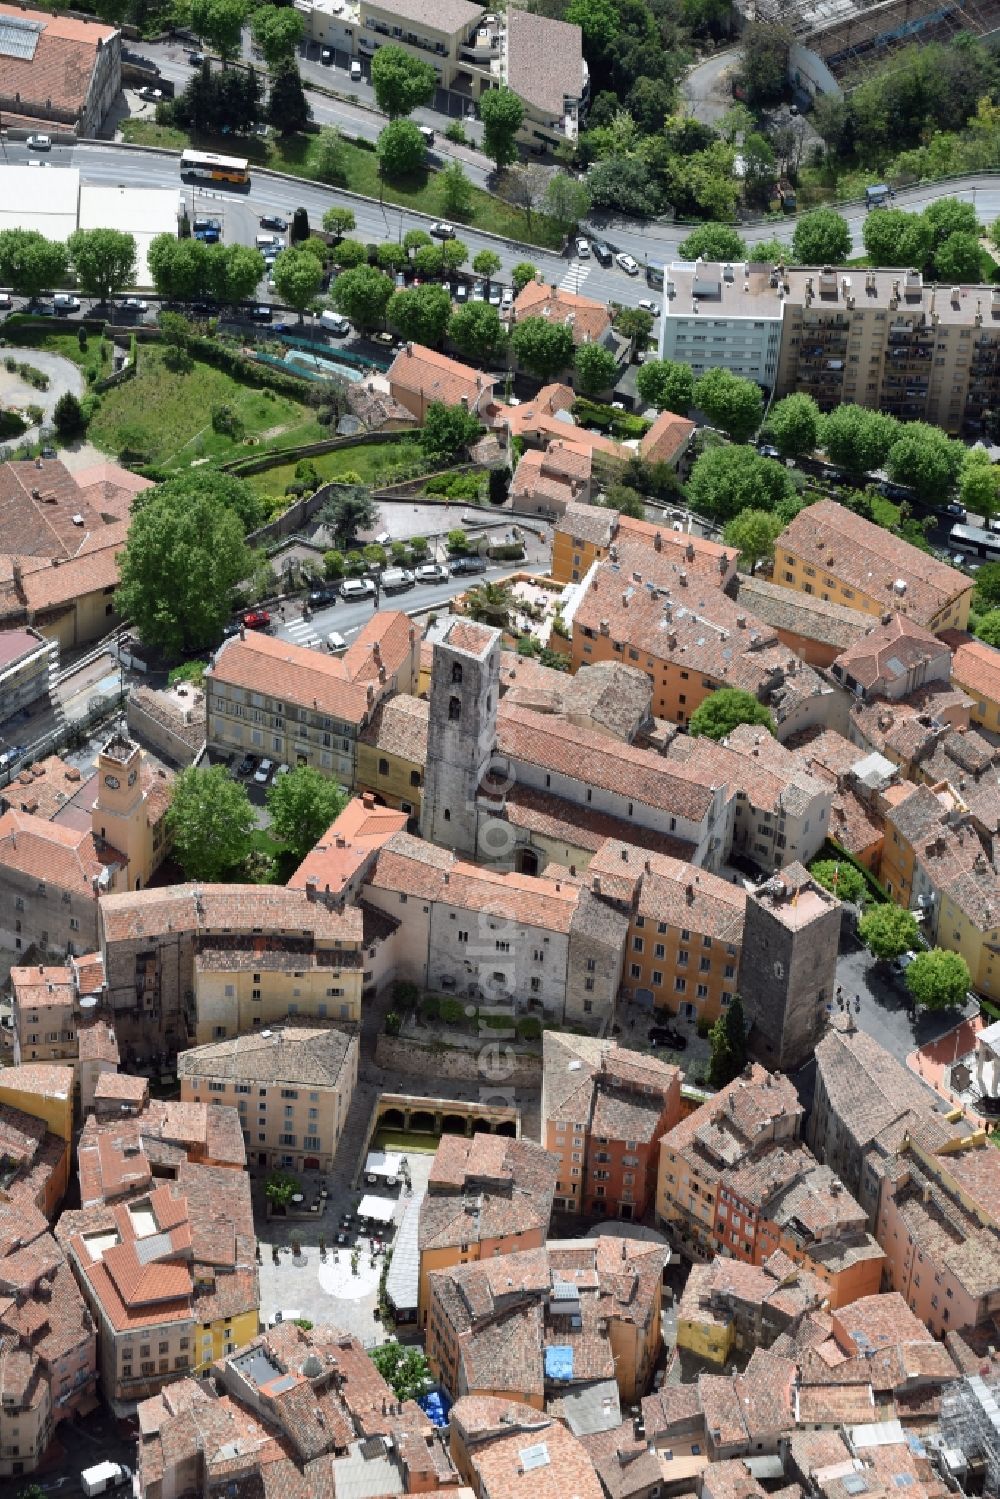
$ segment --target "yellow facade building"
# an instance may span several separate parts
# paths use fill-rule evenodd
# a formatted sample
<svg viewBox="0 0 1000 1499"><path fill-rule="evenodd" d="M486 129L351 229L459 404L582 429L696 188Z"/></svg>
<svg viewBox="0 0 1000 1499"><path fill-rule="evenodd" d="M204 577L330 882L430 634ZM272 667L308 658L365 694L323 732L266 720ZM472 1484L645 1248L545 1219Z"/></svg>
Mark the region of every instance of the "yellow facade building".
<svg viewBox="0 0 1000 1499"><path fill-rule="evenodd" d="M369 792L385 805L404 812L413 820L411 830L415 830L419 816L424 767L426 762L429 713L429 701L404 692L380 703L359 738L357 752L356 790L360 793Z"/></svg>

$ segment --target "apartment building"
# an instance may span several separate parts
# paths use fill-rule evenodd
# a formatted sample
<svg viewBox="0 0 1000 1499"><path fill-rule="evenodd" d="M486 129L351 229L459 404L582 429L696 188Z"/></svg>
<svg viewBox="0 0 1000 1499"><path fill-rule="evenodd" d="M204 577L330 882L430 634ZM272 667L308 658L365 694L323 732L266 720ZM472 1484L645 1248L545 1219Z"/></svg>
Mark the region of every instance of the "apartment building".
<svg viewBox="0 0 1000 1499"><path fill-rule="evenodd" d="M258 632L246 631L222 644L205 676L209 744L223 754L249 751L288 765L310 765L351 788L356 784L359 736L368 723L377 704L390 693L416 691L419 665L419 646L416 629L404 613L384 610L371 618L342 657L330 656Z"/></svg>
<svg viewBox="0 0 1000 1499"><path fill-rule="evenodd" d="M0 1477L12 1479L32 1472L40 1465L62 1421L83 1415L95 1406L96 1332L64 1254L52 1234L46 1217L31 1202L15 1195L0 1204L0 1367L3 1395L0 1405Z"/></svg>
<svg viewBox="0 0 1000 1499"><path fill-rule="evenodd" d="M45 638L36 630L27 628L0 630L0 699L4 721L48 696L52 680L58 668L59 653L58 644Z"/></svg>
<svg viewBox="0 0 1000 1499"><path fill-rule="evenodd" d="M972 594L972 579L833 501L823 499L795 518L776 541L773 582L801 593L819 595L881 619L885 613L899 611L935 634L949 628L965 628Z"/></svg>
<svg viewBox="0 0 1000 1499"><path fill-rule="evenodd" d="M511 483L510 492L511 507L515 512L552 518L564 515L568 507L575 504L589 505L592 491L592 454L587 449L572 443L553 440L545 450L533 449L525 451L518 461Z"/></svg>
<svg viewBox="0 0 1000 1499"><path fill-rule="evenodd" d="M13 968L11 972L15 1064L41 1062L64 1062L72 1065L81 1111L84 1115L93 1109L98 1082L104 1073L116 1074L120 1056L113 1024L104 1001L103 966L97 953L71 959L65 967Z"/></svg>
<svg viewBox="0 0 1000 1499"><path fill-rule="evenodd" d="M331 911L316 898L316 889L188 884L110 895L100 902L100 945L107 985L107 999L124 1057L181 1049L189 1037L198 1042L225 1039L294 1016L358 1021L363 980L364 924L361 910Z"/></svg>
<svg viewBox="0 0 1000 1499"><path fill-rule="evenodd" d="M609 838L589 862L586 876L595 892L621 905L630 917L624 978L629 994L638 1002L700 1022L713 1023L731 1003L737 991L746 902L744 887L667 855L647 852Z"/></svg>
<svg viewBox="0 0 1000 1499"><path fill-rule="evenodd" d="M97 1328L99 1367L104 1397L117 1417L134 1414L138 1403L172 1381L200 1371L256 1334L259 1299L249 1178L243 1169L193 1161L185 1150L211 1149L213 1128L229 1113L238 1138L235 1111L214 1108L183 1116L184 1105L161 1106L153 1118L122 1119L101 1125L90 1119L81 1137L81 1209L62 1214L56 1232Z"/></svg>
<svg viewBox="0 0 1000 1499"><path fill-rule="evenodd" d="M469 1138L445 1134L439 1142L419 1211L418 1228L419 1275L418 1319L421 1329L426 1326L430 1301L429 1276L433 1271L530 1249L540 1249L547 1239L559 1164L543 1147L524 1140L479 1133Z"/></svg>
<svg viewBox="0 0 1000 1499"><path fill-rule="evenodd" d="M775 395L779 398L796 389L810 394L827 410L845 401L880 410L904 420L922 419L951 433L981 430L984 414L997 399L1000 299L997 289L985 286L941 287L925 282L918 270L891 269L848 272L826 267L788 269L771 273L783 296L784 314Z"/></svg>
<svg viewBox="0 0 1000 1499"><path fill-rule="evenodd" d="M363 887L364 902L386 916L393 929L385 939L375 983L395 977L459 997L480 999L551 1020L596 1030L613 1015L621 974L628 920L559 868L538 877L461 862L453 853L399 832L383 846Z"/></svg>
<svg viewBox="0 0 1000 1499"><path fill-rule="evenodd" d="M698 1255L714 1254L719 1184L726 1170L735 1158L752 1158L776 1143L797 1141L804 1111L790 1082L783 1075L772 1075L754 1062L747 1073L740 1076L682 1120L661 1140L656 1205L657 1221L682 1237Z"/></svg>
<svg viewBox="0 0 1000 1499"><path fill-rule="evenodd" d="M881 622L839 655L830 666L831 673L857 700L867 702L877 699L896 702L933 683L948 683L952 673L952 653L948 643L901 612L884 615Z"/></svg>
<svg viewBox="0 0 1000 1499"><path fill-rule="evenodd" d="M684 569L690 578L695 573L700 581L724 590L735 580L738 555L734 550L704 538L630 517L611 509L579 503L569 505L553 526L552 575L560 583L581 581L595 563L606 560L620 541L643 543Z"/></svg>
<svg viewBox="0 0 1000 1499"><path fill-rule="evenodd" d="M713 368L723 368L772 389L778 374L785 306L773 271L763 264L706 262L700 259L695 262L674 262L665 267L663 308L659 333L659 357L690 364L697 377Z"/></svg>
<svg viewBox="0 0 1000 1499"><path fill-rule="evenodd" d="M824 1285L807 1269L798 1268L786 1255L777 1251L757 1265L727 1257L717 1257L707 1263L693 1263L677 1307L677 1347L718 1366L728 1364L734 1349L743 1352L769 1348L807 1314L821 1310L827 1297Z"/></svg>
<svg viewBox="0 0 1000 1499"><path fill-rule="evenodd" d="M90 17L54 16L46 12L3 6L0 18L15 38L8 49L0 105L24 127L62 130L86 138L96 137L121 87L121 33L116 28L102 25Z"/></svg>
<svg viewBox="0 0 1000 1499"><path fill-rule="evenodd" d="M435 69L439 87L473 102L490 87L509 86L521 99L525 114L517 139L538 151L577 139L589 100L589 75L582 49L581 28L512 8L497 8L493 13L467 0L450 0L430 13L416 0L296 0L296 8L304 15L307 38L366 63L382 45L398 45Z"/></svg>
<svg viewBox="0 0 1000 1499"><path fill-rule="evenodd" d="M578 1499L603 1499L604 1491L583 1442L558 1420L541 1414L530 1405L495 1398L470 1396L457 1401L450 1412L451 1454L457 1473L477 1499L538 1499L542 1494L548 1499L563 1493Z"/></svg>
<svg viewBox="0 0 1000 1499"><path fill-rule="evenodd" d="M555 1204L562 1211L642 1221L655 1198L660 1138L680 1119L680 1072L676 1067L622 1048L613 1041L546 1031L544 1039L540 1138L546 1149L560 1161Z"/></svg>
<svg viewBox="0 0 1000 1499"><path fill-rule="evenodd" d="M944 632L942 639L951 649L951 682L969 696L972 704L970 714L972 723L992 733L1000 733L1000 651L963 631Z"/></svg>
<svg viewBox="0 0 1000 1499"><path fill-rule="evenodd" d="M455 1399L474 1394L512 1399L562 1417L576 1434L592 1428L592 1412L577 1411L587 1393L603 1406L599 1420L603 1430L620 1424L620 1400L632 1401L640 1397L656 1365L662 1343L660 1324L663 1270L670 1253L665 1245L600 1235L586 1240L549 1241L544 1247L431 1272L426 1350L431 1369ZM571 1358L557 1363L547 1351L570 1345Z"/></svg>
<svg viewBox="0 0 1000 1499"><path fill-rule="evenodd" d="M707 696L723 687L742 689L772 708L781 737L815 725L832 726L839 707L829 686L778 641L777 633L748 613L719 588L706 584L700 574L688 574L687 558L639 541L617 541L613 558L593 563L563 606L563 619L570 633L573 670L597 661L618 659L636 664L651 677L655 716L684 726Z"/></svg>
<svg viewBox="0 0 1000 1499"><path fill-rule="evenodd" d="M357 1080L359 1046L357 1033L327 1025L287 1022L279 1027L201 1046L179 1054L176 1062L182 1102L224 1104L238 1110L248 1160L257 1166L307 1171L330 1171Z"/></svg>

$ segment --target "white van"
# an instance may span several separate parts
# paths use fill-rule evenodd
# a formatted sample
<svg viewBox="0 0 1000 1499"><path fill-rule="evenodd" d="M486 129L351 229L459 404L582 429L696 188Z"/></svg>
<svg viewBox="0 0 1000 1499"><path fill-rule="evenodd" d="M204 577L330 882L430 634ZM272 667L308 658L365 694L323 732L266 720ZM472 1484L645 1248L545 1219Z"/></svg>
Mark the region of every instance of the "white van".
<svg viewBox="0 0 1000 1499"><path fill-rule="evenodd" d="M332 631L326 636L326 642L329 650L335 654L340 654L345 653L348 647L347 642L344 636L338 632Z"/></svg>
<svg viewBox="0 0 1000 1499"><path fill-rule="evenodd" d="M320 323L323 329L339 337L345 337L351 330L351 325L349 321L338 313L329 309L324 309L320 315Z"/></svg>
<svg viewBox="0 0 1000 1499"><path fill-rule="evenodd" d="M363 78L363 73L360 61L351 61L349 73L352 81L361 81Z"/></svg>
<svg viewBox="0 0 1000 1499"><path fill-rule="evenodd" d="M271 234L258 234L255 239L255 246L257 250L263 252L276 247L284 248L284 241L281 237Z"/></svg>

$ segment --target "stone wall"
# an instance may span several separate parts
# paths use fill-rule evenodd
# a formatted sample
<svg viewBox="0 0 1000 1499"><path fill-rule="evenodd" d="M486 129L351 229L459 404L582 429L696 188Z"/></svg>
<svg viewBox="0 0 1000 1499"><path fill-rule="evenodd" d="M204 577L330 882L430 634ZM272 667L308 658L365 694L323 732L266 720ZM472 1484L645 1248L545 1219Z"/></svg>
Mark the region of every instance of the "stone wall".
<svg viewBox="0 0 1000 1499"><path fill-rule="evenodd" d="M477 1082L486 1086L541 1087L542 1058L539 1053L514 1051L509 1042L490 1038L474 1050L440 1050L431 1044L425 1045L414 1041L412 1037L404 1039L383 1034L378 1037L375 1055L376 1065L388 1071L414 1075L425 1079L434 1077ZM506 1068L510 1060L514 1069L506 1076Z"/></svg>

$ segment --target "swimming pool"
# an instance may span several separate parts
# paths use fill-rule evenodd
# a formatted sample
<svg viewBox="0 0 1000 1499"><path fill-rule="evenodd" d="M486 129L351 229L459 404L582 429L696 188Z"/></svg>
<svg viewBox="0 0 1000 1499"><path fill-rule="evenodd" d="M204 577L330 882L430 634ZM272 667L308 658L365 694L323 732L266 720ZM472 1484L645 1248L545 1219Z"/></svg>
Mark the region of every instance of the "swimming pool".
<svg viewBox="0 0 1000 1499"><path fill-rule="evenodd" d="M369 372L346 363L330 358L324 358L317 355L297 350L289 350L284 357L284 362L289 365L336 375L352 383L359 383L368 378Z"/></svg>

